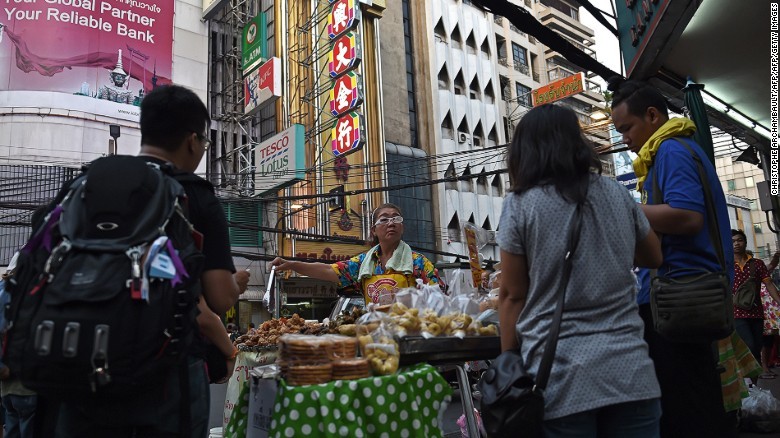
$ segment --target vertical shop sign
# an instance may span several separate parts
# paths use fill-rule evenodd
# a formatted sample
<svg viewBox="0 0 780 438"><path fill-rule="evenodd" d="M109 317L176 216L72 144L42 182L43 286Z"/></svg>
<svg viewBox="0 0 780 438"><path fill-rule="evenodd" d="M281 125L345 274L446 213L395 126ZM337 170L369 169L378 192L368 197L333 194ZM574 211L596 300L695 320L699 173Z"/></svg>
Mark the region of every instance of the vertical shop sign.
<svg viewBox="0 0 780 438"><path fill-rule="evenodd" d="M357 0L338 0L331 3L331 11L328 17L328 25L327 29L330 40L333 40L342 34L356 27L360 20L360 9Z"/></svg>
<svg viewBox="0 0 780 438"><path fill-rule="evenodd" d="M329 73L331 78L336 78L351 70L355 69L361 63L361 57L355 33L349 32L338 38L334 43L329 55Z"/></svg>
<svg viewBox="0 0 780 438"><path fill-rule="evenodd" d="M361 88L362 77L352 70L357 68L360 62L360 45L355 29L360 21L360 7L357 0L333 0L328 18L327 32L331 41L331 47L328 64L330 77L334 79L330 92L330 104L331 114L338 117L331 130L331 138L332 152L335 157L341 157L359 150L365 142L365 136L362 132L365 128L365 122L359 110L363 100Z"/></svg>
<svg viewBox="0 0 780 438"><path fill-rule="evenodd" d="M330 105L331 113L337 117L346 112L357 108L362 103L363 99L359 84L359 78L357 74L353 73L347 73L336 80L330 91Z"/></svg>
<svg viewBox="0 0 780 438"><path fill-rule="evenodd" d="M331 131L331 143L333 155L336 157L343 156L359 150L363 146L365 142L363 134L364 125L363 116L356 112L350 112L340 117L334 125Z"/></svg>
<svg viewBox="0 0 780 438"><path fill-rule="evenodd" d="M266 30L266 21L264 12L260 12L257 16L253 17L246 25L243 30L242 49L242 69L246 74L265 60L266 56L265 49L267 41Z"/></svg>

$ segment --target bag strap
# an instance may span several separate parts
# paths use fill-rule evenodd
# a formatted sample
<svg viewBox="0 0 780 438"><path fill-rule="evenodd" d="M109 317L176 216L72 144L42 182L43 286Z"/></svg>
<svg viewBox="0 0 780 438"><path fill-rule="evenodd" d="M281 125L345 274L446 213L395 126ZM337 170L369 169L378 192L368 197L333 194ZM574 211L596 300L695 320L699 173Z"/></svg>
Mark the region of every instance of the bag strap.
<svg viewBox="0 0 780 438"><path fill-rule="evenodd" d="M701 158L688 143L688 139L678 138L678 142L684 146L689 152L696 163L700 181L702 186L704 197L706 215L704 219L709 219L708 233L720 265L725 272L726 270L725 259L722 241L719 234L719 227L717 214L713 200L712 193ZM657 169L654 169L653 187L653 204L664 204L663 194L662 194L658 184L658 174Z"/></svg>
<svg viewBox="0 0 780 438"><path fill-rule="evenodd" d="M581 204L578 204L574 213L574 222L569 231L567 242L567 249L565 255L564 262L563 273L559 288L557 303L553 320L544 351L536 380L536 387L545 389L548 381L553 361L557 347L565 299L565 291L568 284L572 268L572 261L573 255L578 245L582 227L582 219Z"/></svg>

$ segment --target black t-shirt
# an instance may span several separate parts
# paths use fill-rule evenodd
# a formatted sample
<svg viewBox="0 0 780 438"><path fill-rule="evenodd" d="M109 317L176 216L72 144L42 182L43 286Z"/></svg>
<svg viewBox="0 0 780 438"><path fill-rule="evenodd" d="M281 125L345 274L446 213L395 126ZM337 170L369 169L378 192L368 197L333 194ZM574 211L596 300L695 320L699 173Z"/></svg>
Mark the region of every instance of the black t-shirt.
<svg viewBox="0 0 780 438"><path fill-rule="evenodd" d="M231 254L227 222L221 205L215 195L213 185L204 179L194 174L177 169L174 169L177 179L182 185L187 196L188 218L196 230L203 234L203 245L202 252L205 257L203 271L218 269L226 269L234 274L235 270ZM208 341L199 336L190 348L191 355L205 359ZM165 161L152 157L144 157L148 162L163 165Z"/></svg>
<svg viewBox="0 0 780 438"><path fill-rule="evenodd" d="M203 270L224 269L235 274L235 268L231 254L227 222L221 205L215 195L213 185L204 179L194 174L176 169L177 179L182 185L188 197L188 211L189 219L196 230L203 234L203 245L202 252L205 257ZM148 162L163 165L165 161L152 157L145 157Z"/></svg>

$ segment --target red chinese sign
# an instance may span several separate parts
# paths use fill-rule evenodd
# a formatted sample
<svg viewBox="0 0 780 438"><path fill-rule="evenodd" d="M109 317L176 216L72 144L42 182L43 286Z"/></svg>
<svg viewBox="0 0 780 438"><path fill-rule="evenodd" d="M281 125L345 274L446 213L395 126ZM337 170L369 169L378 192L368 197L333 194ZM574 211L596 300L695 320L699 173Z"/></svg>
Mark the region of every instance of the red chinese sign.
<svg viewBox="0 0 780 438"><path fill-rule="evenodd" d="M350 32L345 34L337 39L334 43L332 49L329 53L329 73L331 78L336 78L358 66L361 60L356 35Z"/></svg>
<svg viewBox="0 0 780 438"><path fill-rule="evenodd" d="M359 89L358 76L353 73L348 73L335 80L333 86L330 91L330 106L331 112L334 116L338 116L350 110L357 108L362 102L362 94Z"/></svg>
<svg viewBox="0 0 780 438"><path fill-rule="evenodd" d="M332 3L332 8L328 18L328 34L330 39L334 39L347 31L356 27L360 19L360 9L357 0L338 0Z"/></svg>
<svg viewBox="0 0 780 438"><path fill-rule="evenodd" d="M364 124L362 116L355 112L350 112L339 118L335 123L331 131L331 143L333 155L337 157L357 151L363 146L364 140L361 132Z"/></svg>

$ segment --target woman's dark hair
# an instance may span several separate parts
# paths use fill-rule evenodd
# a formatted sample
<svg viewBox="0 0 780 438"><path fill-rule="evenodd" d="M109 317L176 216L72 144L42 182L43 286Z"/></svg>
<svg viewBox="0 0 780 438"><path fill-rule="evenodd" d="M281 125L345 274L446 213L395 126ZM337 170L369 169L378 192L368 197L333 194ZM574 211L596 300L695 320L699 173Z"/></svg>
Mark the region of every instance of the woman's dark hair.
<svg viewBox="0 0 780 438"><path fill-rule="evenodd" d="M731 232L732 237L737 236L741 236L742 240L743 240L746 242L747 242L747 238L745 233L741 230L736 229L732 229Z"/></svg>
<svg viewBox="0 0 780 438"><path fill-rule="evenodd" d="M614 108L625 101L629 113L635 116L642 117L646 112L649 107L654 107L662 114L668 116L668 106L664 97L656 88L642 81L626 80L620 77L616 76L608 81L608 90L613 91L611 107Z"/></svg>
<svg viewBox="0 0 780 438"><path fill-rule="evenodd" d="M199 97L192 91L184 87L176 85L165 85L155 89L145 96L140 105L140 120L141 140L142 144L153 146L172 152L176 151L186 137L194 133L199 136L208 135L208 127L210 123L209 111Z"/></svg>
<svg viewBox="0 0 780 438"><path fill-rule="evenodd" d="M554 185L558 193L565 199L571 202L582 202L586 199L589 178L593 169L601 173L601 163L594 149L584 137L579 125L579 121L574 111L566 107L550 104L546 104L533 109L523 116L514 134L507 157L511 189L515 193L520 194L536 186Z"/></svg>

